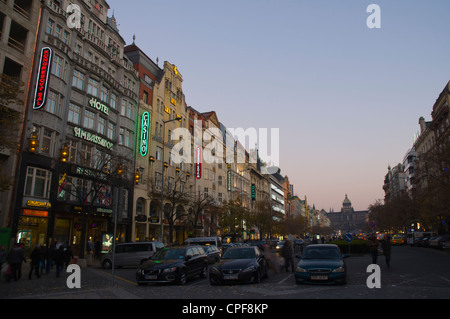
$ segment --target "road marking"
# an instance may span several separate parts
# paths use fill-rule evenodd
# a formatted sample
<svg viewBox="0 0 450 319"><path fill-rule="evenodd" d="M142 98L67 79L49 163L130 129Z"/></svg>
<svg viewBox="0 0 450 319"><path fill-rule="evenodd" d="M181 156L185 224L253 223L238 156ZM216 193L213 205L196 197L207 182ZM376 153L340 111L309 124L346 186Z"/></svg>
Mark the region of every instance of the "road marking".
<svg viewBox="0 0 450 319"><path fill-rule="evenodd" d="M287 280L293 276L294 276L294 274L290 274L290 275L278 282L278 284L282 284L283 283Z"/></svg>
<svg viewBox="0 0 450 319"><path fill-rule="evenodd" d="M450 279L449 281L447 278L441 276L440 278L450 283Z"/></svg>

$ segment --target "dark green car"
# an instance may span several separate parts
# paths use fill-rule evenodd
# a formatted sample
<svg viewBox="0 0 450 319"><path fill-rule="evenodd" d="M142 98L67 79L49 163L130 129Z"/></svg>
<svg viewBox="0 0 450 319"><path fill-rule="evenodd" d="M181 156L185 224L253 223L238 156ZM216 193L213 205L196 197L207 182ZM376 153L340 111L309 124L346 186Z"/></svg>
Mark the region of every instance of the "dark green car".
<svg viewBox="0 0 450 319"><path fill-rule="evenodd" d="M344 284L346 283L347 275L347 267L344 258L348 257L348 255L341 255L338 245L324 244L316 244L307 246L304 251L297 266L295 274L296 284L307 283L330 284L328 283Z"/></svg>

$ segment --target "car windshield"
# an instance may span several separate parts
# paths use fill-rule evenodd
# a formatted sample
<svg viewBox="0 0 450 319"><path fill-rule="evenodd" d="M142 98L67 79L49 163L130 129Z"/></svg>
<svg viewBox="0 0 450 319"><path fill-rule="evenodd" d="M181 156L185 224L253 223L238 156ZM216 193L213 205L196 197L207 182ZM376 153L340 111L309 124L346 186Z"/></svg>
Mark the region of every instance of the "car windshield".
<svg viewBox="0 0 450 319"><path fill-rule="evenodd" d="M337 248L331 247L316 247L312 248L307 248L303 254L302 259L338 259L340 258L340 254Z"/></svg>
<svg viewBox="0 0 450 319"><path fill-rule="evenodd" d="M160 250L151 258L154 260L164 260L179 259L183 259L185 254L185 250L184 248L180 248L172 249L164 248Z"/></svg>
<svg viewBox="0 0 450 319"><path fill-rule="evenodd" d="M237 249L228 249L224 254L221 259L250 259L255 258L255 252L254 248L241 248Z"/></svg>

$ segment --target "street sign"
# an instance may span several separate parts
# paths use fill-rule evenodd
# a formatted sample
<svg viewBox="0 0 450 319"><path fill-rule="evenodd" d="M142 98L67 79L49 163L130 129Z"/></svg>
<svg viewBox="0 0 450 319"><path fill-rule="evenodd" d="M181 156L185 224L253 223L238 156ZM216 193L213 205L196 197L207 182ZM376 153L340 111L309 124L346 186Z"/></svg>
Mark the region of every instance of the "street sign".
<svg viewBox="0 0 450 319"><path fill-rule="evenodd" d="M375 229L375 225L376 225L374 221L370 221L368 224L369 227L373 229L374 227Z"/></svg>
<svg viewBox="0 0 450 319"><path fill-rule="evenodd" d="M353 238L351 234L346 234L344 237L345 241L347 241L349 244L353 239Z"/></svg>

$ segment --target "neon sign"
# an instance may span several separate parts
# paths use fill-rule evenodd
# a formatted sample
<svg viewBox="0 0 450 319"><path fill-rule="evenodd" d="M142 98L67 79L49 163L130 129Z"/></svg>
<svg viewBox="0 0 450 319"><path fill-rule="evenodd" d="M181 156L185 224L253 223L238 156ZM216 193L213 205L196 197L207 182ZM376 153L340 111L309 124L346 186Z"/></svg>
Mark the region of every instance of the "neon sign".
<svg viewBox="0 0 450 319"><path fill-rule="evenodd" d="M149 132L150 120L150 116L149 112L144 112L142 116L141 129L140 150L141 157L142 156L146 156L148 152L148 146Z"/></svg>
<svg viewBox="0 0 450 319"><path fill-rule="evenodd" d="M43 47L41 53L39 63L39 67L37 76L37 80L35 94L33 102L33 109L37 110L42 108L46 103L48 87L49 75L51 66L52 56L53 53L51 48L47 47Z"/></svg>

